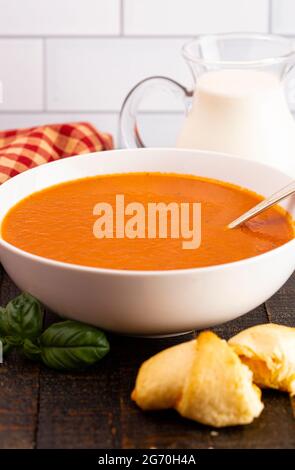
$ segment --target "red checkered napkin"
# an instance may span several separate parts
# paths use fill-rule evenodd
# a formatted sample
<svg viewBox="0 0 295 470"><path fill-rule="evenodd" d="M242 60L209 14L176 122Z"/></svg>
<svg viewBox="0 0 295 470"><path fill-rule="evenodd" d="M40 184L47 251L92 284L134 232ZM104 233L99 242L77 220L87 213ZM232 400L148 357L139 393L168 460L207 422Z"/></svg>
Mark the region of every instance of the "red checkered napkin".
<svg viewBox="0 0 295 470"><path fill-rule="evenodd" d="M0 184L4 182L8 179L26 170L45 163L67 157L80 154L104 150L109 150L113 148L113 142L112 137L108 134L97 131L91 124L80 122L78 123L58 124L22 129L4 131L0 131Z"/></svg>

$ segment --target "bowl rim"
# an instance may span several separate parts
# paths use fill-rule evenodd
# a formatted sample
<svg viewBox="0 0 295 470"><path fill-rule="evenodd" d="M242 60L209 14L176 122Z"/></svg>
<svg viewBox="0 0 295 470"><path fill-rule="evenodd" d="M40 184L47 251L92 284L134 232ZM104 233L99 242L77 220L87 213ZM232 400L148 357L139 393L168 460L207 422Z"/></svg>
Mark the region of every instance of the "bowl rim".
<svg viewBox="0 0 295 470"><path fill-rule="evenodd" d="M292 243L295 247L295 237L287 242L275 248L261 254L231 262L201 267L172 269L166 270L128 270L112 268L102 268L63 262L31 253L17 247L3 239L0 231L0 246L15 254L39 263L60 269L71 269L78 272L83 272L117 276L124 275L130 277L174 276L181 274L193 274L199 272L213 272L234 267L238 267L242 265L254 263L271 256L291 247ZM119 153L130 152L134 153L139 152L151 152L172 151L178 153L202 153L215 156L219 155L225 157L246 162L250 162L246 158L221 152L198 149L188 149L164 147L152 147L154 148L134 149L115 149L102 152L105 153L114 152ZM47 165L54 165L65 164L73 158L80 158L84 156L96 155L100 156L101 152L91 152L81 155L75 155L65 159L61 159L46 163L28 170L3 183L1 188L11 183L13 184L18 178L32 172L37 172L43 167ZM255 165L271 169L287 177L291 178L291 176L276 168L261 162L250 161ZM0 253L0 263L1 261L1 251Z"/></svg>

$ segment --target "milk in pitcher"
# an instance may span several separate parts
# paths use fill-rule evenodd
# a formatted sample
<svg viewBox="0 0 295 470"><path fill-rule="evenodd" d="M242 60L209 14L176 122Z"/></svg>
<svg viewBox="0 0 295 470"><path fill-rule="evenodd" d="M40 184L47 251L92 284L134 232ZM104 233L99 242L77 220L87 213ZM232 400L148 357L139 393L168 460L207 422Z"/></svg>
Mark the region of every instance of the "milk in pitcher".
<svg viewBox="0 0 295 470"><path fill-rule="evenodd" d="M271 164L295 176L295 121L288 107L282 83L276 75L270 72L255 70L226 69L206 72L199 77L193 99L192 105L177 141L177 146L184 148L193 148L219 151Z"/></svg>

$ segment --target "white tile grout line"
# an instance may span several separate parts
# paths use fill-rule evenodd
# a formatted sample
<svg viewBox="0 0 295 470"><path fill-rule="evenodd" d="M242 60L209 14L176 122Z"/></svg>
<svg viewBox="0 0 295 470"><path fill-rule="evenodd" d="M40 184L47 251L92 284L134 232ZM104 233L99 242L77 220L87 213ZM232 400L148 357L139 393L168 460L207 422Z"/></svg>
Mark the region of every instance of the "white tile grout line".
<svg viewBox="0 0 295 470"><path fill-rule="evenodd" d="M192 34L176 34L174 35L170 34L164 35L155 34L157 35L139 34L127 34L123 33L123 35L119 34L108 35L90 34L79 34L75 35L71 34L37 35L39 34L33 35L17 35L19 34L7 35L8 34L2 35L0 32L0 41L9 39L12 40L20 40L18 39L29 40L74 40L74 39L81 40L92 40L90 39L99 40L109 39L114 40L122 40L124 37L124 40L143 40L147 39L152 40L182 39L187 40L188 38L192 38L197 36ZM272 28L271 21L272 23L272 10L270 9L268 16L268 32L270 32ZM295 37L295 27L294 29L294 33L281 33L282 36L291 37ZM202 35L209 34L211 33L202 33ZM270 0L270 1L272 5L272 0Z"/></svg>
<svg viewBox="0 0 295 470"><path fill-rule="evenodd" d="M134 34L124 34L124 30L122 34L91 34L54 34L50 35L36 34L35 35L29 34L3 34L2 35L0 31L0 39L17 39L27 39L31 40L33 39L37 40L48 39L46 40L55 39L69 39L71 40L76 39L80 40L95 39L113 39L120 40L123 36L125 40L126 39L174 39L191 38L197 35L189 34L176 34L174 35L170 34L164 35Z"/></svg>
<svg viewBox="0 0 295 470"><path fill-rule="evenodd" d="M268 33L271 33L272 31L272 18L273 8L273 4L272 0L269 0L268 11Z"/></svg>
<svg viewBox="0 0 295 470"><path fill-rule="evenodd" d="M21 110L1 110L0 106L0 115L39 115L41 116L45 114L51 115L66 114L72 115L77 114L103 115L118 115L121 109L113 110L89 110L85 109L73 110L48 110L48 109L40 111L41 110L27 110L29 109ZM140 115L172 115L183 115L184 113L183 111L175 110L150 110L140 111Z"/></svg>
<svg viewBox="0 0 295 470"><path fill-rule="evenodd" d="M124 0L120 0L120 37L123 37L124 35Z"/></svg>

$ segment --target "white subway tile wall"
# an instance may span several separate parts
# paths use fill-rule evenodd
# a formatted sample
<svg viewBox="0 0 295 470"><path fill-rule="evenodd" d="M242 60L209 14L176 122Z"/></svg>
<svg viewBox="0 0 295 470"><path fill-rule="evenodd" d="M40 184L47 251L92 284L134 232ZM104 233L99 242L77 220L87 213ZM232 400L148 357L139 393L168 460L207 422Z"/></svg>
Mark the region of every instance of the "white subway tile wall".
<svg viewBox="0 0 295 470"><path fill-rule="evenodd" d="M0 34L9 36L22 35L36 36L73 35L98 35L118 35L120 32L120 0L0 0Z"/></svg>
<svg viewBox="0 0 295 470"><path fill-rule="evenodd" d="M272 0L272 28L273 32L280 34L295 35L295 0Z"/></svg>
<svg viewBox="0 0 295 470"><path fill-rule="evenodd" d="M114 136L116 145L120 146L118 126L118 115L123 99L134 84L146 76L155 75L167 75L187 84L191 82L190 72L180 54L181 44L191 37L201 33L243 31L272 32L295 36L295 0L42 0L0 0L0 81L3 87L3 101L0 105L0 129L76 120L88 120L102 130L111 132ZM164 90L153 92L143 104L139 124L147 145L172 145L183 117L181 100Z"/></svg>
<svg viewBox="0 0 295 470"><path fill-rule="evenodd" d="M0 79L3 89L2 93L3 95L2 103L0 105L0 110L30 110L34 111L43 109L43 62L44 60L42 39L0 39Z"/></svg>
<svg viewBox="0 0 295 470"><path fill-rule="evenodd" d="M125 0L124 17L124 33L127 35L139 35L143 34L150 35L192 35L204 33L221 33L231 31L252 31L267 32L268 28L268 0L150 0Z"/></svg>
<svg viewBox="0 0 295 470"><path fill-rule="evenodd" d="M47 94L47 106L48 110L118 111L125 96L135 83L150 75L167 75L184 82L189 75L184 62L179 52L184 39L115 39L84 39L47 39L47 65L48 69ZM178 103L173 96L163 96L160 101L158 92L156 96L151 96L146 105L146 109L153 110L169 109L174 110Z"/></svg>

